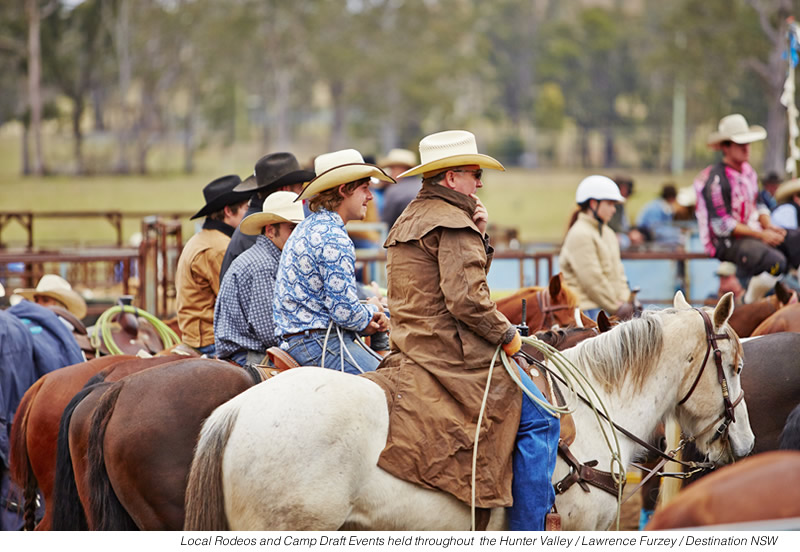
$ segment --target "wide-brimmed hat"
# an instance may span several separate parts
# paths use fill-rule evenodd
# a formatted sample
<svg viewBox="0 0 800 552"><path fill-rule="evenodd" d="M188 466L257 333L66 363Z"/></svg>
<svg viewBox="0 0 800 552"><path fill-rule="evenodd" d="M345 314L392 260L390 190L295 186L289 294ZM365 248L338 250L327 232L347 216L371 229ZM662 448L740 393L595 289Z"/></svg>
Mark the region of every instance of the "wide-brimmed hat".
<svg viewBox="0 0 800 552"><path fill-rule="evenodd" d="M307 199L334 187L366 178L376 178L383 181L394 183L396 181L378 167L372 164L365 163L361 153L354 149L347 149L320 155L315 160L315 172L317 176L306 185L297 199Z"/></svg>
<svg viewBox="0 0 800 552"><path fill-rule="evenodd" d="M236 175L228 175L219 178L213 181L204 187L203 192L206 203L204 207L190 218L194 219L211 214L220 210L227 206L236 204L249 199L251 192L235 192L234 189L242 180Z"/></svg>
<svg viewBox="0 0 800 552"><path fill-rule="evenodd" d="M743 115L737 113L725 116L719 122L718 129L710 134L707 142L709 146L719 149L719 144L724 141L731 141L737 144L747 144L765 139L767 136L767 132L762 126L756 125L749 126Z"/></svg>
<svg viewBox="0 0 800 552"><path fill-rule="evenodd" d="M295 156L287 151L265 155L255 165L253 175L233 189L237 192L272 191L286 185L308 182L315 177L315 173L301 168Z"/></svg>
<svg viewBox="0 0 800 552"><path fill-rule="evenodd" d="M737 271L737 267L734 263L726 261L722 261L718 266L715 272L716 276L725 277L735 275Z"/></svg>
<svg viewBox="0 0 800 552"><path fill-rule="evenodd" d="M44 274L34 289L28 288L19 288L14 291L15 294L19 295L28 300L35 302L35 295L41 295L51 297L64 304L68 311L80 319L85 318L87 311L86 303L82 297L72 289L70 284L60 276L55 274Z"/></svg>
<svg viewBox="0 0 800 552"><path fill-rule="evenodd" d="M409 150L400 148L391 149L384 158L380 159L378 165L383 168L398 166L409 168L414 167L417 163L417 155L413 152Z"/></svg>
<svg viewBox="0 0 800 552"><path fill-rule="evenodd" d="M452 130L439 132L425 137L420 141L419 147L421 162L422 163L397 176L400 178L420 174L426 178L432 176L446 168L468 165L477 165L483 168L489 168L504 171L505 169L501 163L490 156L478 153L475 136L471 132L462 130Z"/></svg>
<svg viewBox="0 0 800 552"><path fill-rule="evenodd" d="M252 235L258 235L266 225L285 222L292 223L298 223L305 219L303 204L295 201L299 195L288 191L278 191L272 193L263 201L262 212L252 214L244 218L240 225L240 231L245 234Z"/></svg>
<svg viewBox="0 0 800 552"><path fill-rule="evenodd" d="M800 193L800 179L793 179L780 184L780 185L775 192L775 200L781 203L789 201L793 195Z"/></svg>

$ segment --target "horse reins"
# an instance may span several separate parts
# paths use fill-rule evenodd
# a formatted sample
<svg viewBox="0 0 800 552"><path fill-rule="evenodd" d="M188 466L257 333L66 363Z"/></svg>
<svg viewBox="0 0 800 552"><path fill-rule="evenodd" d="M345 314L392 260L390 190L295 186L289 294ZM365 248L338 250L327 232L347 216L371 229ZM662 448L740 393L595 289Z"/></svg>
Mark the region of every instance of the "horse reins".
<svg viewBox="0 0 800 552"><path fill-rule="evenodd" d="M725 410L725 414L696 434L701 435L720 421L725 421L718 429L711 443L725 434L730 423L735 423L734 409L744 397L743 389L736 401L730 402L727 380L722 367L722 354L717 341L723 339L732 339L728 334L715 334L708 314L700 309L694 309L700 313L704 321L704 328L706 333L707 349L702 365L688 393L677 405L680 405L687 401L696 388L712 349L717 369L719 382L722 388ZM587 492L586 482L612 494L617 494L613 489L599 481L597 475L605 479L612 474L595 469L596 461L582 464L570 453L568 447L559 443L559 451L573 470L554 486L557 493L563 493L576 482ZM682 444L675 450L667 453L646 442L611 420L604 413L597 411L603 418L624 435L653 454L657 455L662 459L658 466L639 483L634 492L656 473L658 469L670 460L693 470L714 468L714 463L707 462L684 461L673 456L682 448ZM523 351L519 351L527 360L552 375L555 379L568 386L567 382L543 363ZM582 394L575 393L585 404L591 404ZM631 497L633 492L626 499Z"/></svg>
<svg viewBox="0 0 800 552"><path fill-rule="evenodd" d="M558 321L555 318L553 313L562 310L572 310L575 308L562 304L553 304L551 300L550 293L546 290L541 290L536 292L535 296L538 304L539 309L543 316L543 318L541 326L546 329L551 328L546 324L549 315L552 322L558 325ZM576 321L580 319L577 317Z"/></svg>

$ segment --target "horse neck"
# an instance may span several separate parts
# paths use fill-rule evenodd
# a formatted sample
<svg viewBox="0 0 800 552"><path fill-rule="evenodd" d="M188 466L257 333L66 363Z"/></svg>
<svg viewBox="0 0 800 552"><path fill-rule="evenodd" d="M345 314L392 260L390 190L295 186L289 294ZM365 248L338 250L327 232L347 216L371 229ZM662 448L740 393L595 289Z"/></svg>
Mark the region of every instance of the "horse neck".
<svg viewBox="0 0 800 552"><path fill-rule="evenodd" d="M612 421L642 440L647 440L664 417L674 411L682 381L690 370L698 369L703 356L697 344L688 339L677 339L666 334L679 328L677 324L665 329L664 344L661 355L651 361L657 363L644 379L640 388L629 378L625 378L624 384L608 389L590 371L582 370L605 406ZM574 415L577 431L577 439L572 447L587 460L595 458L600 461L598 468L608 470L611 454L599 429L597 418L591 407L581 400L573 398L576 409ZM618 433L622 463L626 466L643 450L642 446ZM573 348L562 352L572 361L587 342L609 338L602 336L580 343ZM680 360L692 355L695 360L690 367L679 371ZM608 423L603 419L603 427L613 444L613 437ZM675 353L674 344L679 347L681 353Z"/></svg>

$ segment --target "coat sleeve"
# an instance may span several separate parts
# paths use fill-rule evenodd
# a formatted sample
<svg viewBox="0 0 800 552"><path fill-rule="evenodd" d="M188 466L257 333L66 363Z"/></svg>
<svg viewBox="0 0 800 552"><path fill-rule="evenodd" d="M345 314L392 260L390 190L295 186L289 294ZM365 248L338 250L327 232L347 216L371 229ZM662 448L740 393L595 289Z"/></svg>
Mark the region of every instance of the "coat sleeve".
<svg viewBox="0 0 800 552"><path fill-rule="evenodd" d="M615 296L617 287L609 282L602 269L595 242L590 236L578 235L568 236L564 247L568 249L570 259L579 259L580 263L574 267L574 272L582 290L589 299L608 312L614 314L618 308L618 302ZM606 227L603 231L612 232L610 228Z"/></svg>
<svg viewBox="0 0 800 552"><path fill-rule="evenodd" d="M447 309L455 318L492 344L501 344L511 324L505 316L499 312L495 303L491 298L486 278L488 268L484 240L472 229L453 229L443 228L439 242L438 259L440 279L440 288L444 296Z"/></svg>

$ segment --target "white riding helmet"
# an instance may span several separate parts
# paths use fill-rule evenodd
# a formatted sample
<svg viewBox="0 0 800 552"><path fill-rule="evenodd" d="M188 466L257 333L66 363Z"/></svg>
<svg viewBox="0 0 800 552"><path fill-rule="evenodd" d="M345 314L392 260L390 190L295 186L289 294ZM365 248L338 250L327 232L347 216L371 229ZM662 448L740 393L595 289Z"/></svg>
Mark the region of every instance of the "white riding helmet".
<svg viewBox="0 0 800 552"><path fill-rule="evenodd" d="M599 175L592 175L581 181L576 192L576 203L582 204L590 199L615 201L621 203L625 202L625 198L621 194L619 188L615 182L607 177Z"/></svg>

